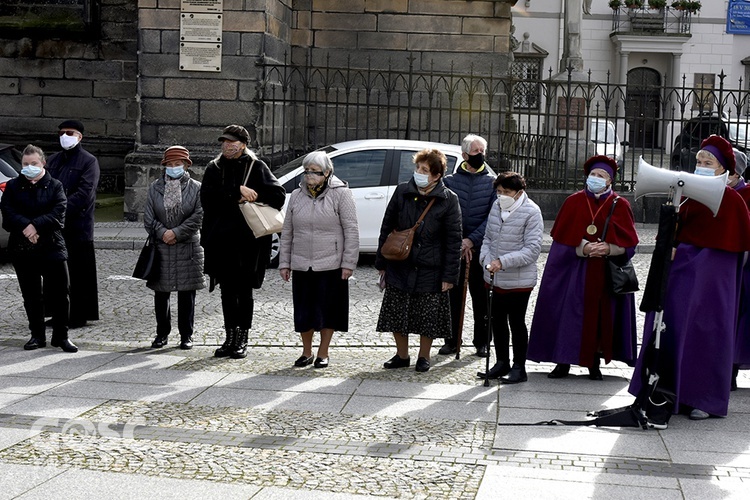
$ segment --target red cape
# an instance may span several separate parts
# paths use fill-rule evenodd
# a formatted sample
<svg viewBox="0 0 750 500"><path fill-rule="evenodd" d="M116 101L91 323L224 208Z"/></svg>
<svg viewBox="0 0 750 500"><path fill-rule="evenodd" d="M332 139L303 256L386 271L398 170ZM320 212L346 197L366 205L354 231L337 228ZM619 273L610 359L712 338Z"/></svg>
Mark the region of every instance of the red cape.
<svg viewBox="0 0 750 500"><path fill-rule="evenodd" d="M750 185L746 185L739 189L736 189L736 192L742 197L749 208L750 208Z"/></svg>
<svg viewBox="0 0 750 500"><path fill-rule="evenodd" d="M606 219L611 209L611 204L617 195L613 192L598 200L586 190L582 190L571 195L565 200L556 217L551 233L553 241L570 246L578 246L583 239L594 242L600 240ZM634 218L629 202L620 196L611 218L605 241L626 248L635 247L638 243L638 237L635 229ZM592 222L592 212L596 215L594 222L597 228L596 234L590 236L585 230Z"/></svg>
<svg viewBox="0 0 750 500"><path fill-rule="evenodd" d="M750 251L750 215L747 205L740 194L730 187L726 187L718 213L715 218L708 207L690 198L681 205L679 213L679 229L676 239L680 242L703 248L708 248L733 252Z"/></svg>

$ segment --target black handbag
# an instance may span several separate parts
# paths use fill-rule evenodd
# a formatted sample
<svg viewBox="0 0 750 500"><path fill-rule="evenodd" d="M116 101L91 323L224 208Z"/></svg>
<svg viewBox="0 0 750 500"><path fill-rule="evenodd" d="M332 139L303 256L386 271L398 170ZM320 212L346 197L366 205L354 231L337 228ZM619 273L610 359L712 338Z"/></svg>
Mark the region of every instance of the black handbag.
<svg viewBox="0 0 750 500"><path fill-rule="evenodd" d="M159 260L156 245L152 238L149 235L141 251L132 275L135 278L146 280L157 278L159 271Z"/></svg>
<svg viewBox="0 0 750 500"><path fill-rule="evenodd" d="M631 260L624 256L606 257L606 266L607 280L611 293L619 295L633 293L639 290L639 285L636 273ZM615 197L605 223L601 239L604 241L608 228L609 222L619 197Z"/></svg>

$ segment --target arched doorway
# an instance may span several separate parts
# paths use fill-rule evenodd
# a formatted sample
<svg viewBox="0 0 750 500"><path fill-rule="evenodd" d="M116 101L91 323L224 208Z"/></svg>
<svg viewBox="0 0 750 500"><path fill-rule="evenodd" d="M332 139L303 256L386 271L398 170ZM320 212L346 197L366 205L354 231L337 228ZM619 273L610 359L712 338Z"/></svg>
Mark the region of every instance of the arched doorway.
<svg viewBox="0 0 750 500"><path fill-rule="evenodd" d="M628 71L627 82L626 107L626 120L629 125L629 141L632 146L647 148L660 147L658 126L659 122L661 77L656 70L648 68L636 68Z"/></svg>

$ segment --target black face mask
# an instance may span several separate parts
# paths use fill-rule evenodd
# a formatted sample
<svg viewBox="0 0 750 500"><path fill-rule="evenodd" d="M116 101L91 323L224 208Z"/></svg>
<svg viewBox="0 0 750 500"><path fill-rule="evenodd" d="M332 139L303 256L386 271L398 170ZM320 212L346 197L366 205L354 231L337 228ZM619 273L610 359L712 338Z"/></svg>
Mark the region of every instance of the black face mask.
<svg viewBox="0 0 750 500"><path fill-rule="evenodd" d="M484 164L485 158L483 153L479 153L475 155L467 155L468 157L467 161L468 165L477 170Z"/></svg>

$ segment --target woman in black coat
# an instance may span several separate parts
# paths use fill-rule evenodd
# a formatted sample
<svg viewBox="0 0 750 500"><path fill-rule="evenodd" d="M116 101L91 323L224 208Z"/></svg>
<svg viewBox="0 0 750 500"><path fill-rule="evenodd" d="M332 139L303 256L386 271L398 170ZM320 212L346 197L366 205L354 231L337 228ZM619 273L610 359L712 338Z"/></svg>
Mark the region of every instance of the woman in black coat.
<svg viewBox="0 0 750 500"><path fill-rule="evenodd" d="M252 289L261 287L270 256L271 236L255 238L238 207L243 201L264 203L281 210L285 200L285 191L266 165L247 148L249 133L244 127L237 125L228 125L219 138L222 144L222 154L208 164L204 175L200 194L204 215L200 241L205 251L204 271L210 278L210 292L218 284L220 288L226 338L222 346L215 351L215 357L245 358L247 354L248 332L252 325L253 307ZM249 172L248 182L242 184Z"/></svg>
<svg viewBox="0 0 750 500"><path fill-rule="evenodd" d="M77 352L78 348L68 339L69 305L69 288L66 245L62 235L66 209L66 199L62 183L52 177L45 169L45 155L41 149L29 144L23 151L21 176L8 181L0 205L3 217L3 226L9 233L9 250L22 294L32 337L23 347L28 351L46 346L45 321L45 308L51 312L53 331L51 346L62 348L66 352ZM44 282L44 295L41 289Z"/></svg>
<svg viewBox="0 0 750 500"><path fill-rule="evenodd" d="M408 333L420 334L420 348L415 371L424 372L430 369L430 350L434 338L447 338L451 336L451 317L448 291L458 283L462 234L461 215L458 197L443 184L446 167L446 157L438 150L422 150L414 156L415 168L413 179L399 185L388 205L383 219L375 265L385 283L385 292L376 330L380 332L393 332L398 353L383 365L386 369L408 367L410 363L408 351ZM410 254L405 261L386 260L381 252L384 243L391 231L408 229L416 224L420 216L432 200L435 200L416 232Z"/></svg>

